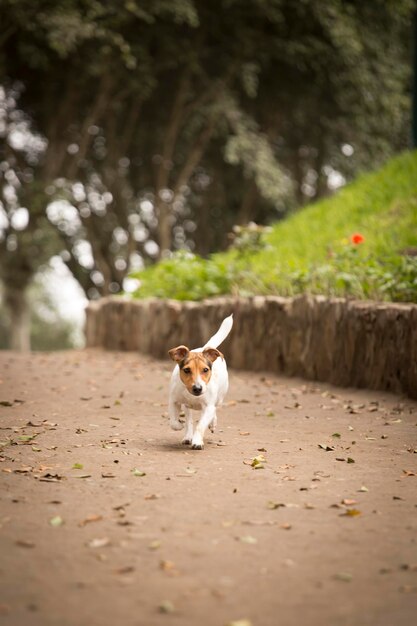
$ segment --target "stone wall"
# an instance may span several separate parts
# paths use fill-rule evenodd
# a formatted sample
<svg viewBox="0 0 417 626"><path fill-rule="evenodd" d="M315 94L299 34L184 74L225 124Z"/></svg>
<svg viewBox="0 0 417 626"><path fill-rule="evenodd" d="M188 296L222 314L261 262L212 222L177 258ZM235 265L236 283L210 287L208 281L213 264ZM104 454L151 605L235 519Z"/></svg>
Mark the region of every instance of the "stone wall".
<svg viewBox="0 0 417 626"><path fill-rule="evenodd" d="M160 358L168 358L167 350L182 343L192 348L200 347L214 333L225 316L234 313L234 326L229 338L220 346L230 366L239 369L274 372L328 382L342 386L364 387L402 393L417 398L417 305L381 303L305 296L290 298L256 296L248 299L227 297L207 300L200 303L157 300L134 301L118 297L105 298L89 304L87 309L86 338L88 347L100 347L112 350L135 350Z"/></svg>

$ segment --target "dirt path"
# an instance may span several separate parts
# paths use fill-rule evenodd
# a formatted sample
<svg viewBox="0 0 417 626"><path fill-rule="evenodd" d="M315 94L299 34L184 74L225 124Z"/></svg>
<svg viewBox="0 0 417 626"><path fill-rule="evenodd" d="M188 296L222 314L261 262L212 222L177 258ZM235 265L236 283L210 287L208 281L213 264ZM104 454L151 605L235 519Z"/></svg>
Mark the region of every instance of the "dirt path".
<svg viewBox="0 0 417 626"><path fill-rule="evenodd" d="M181 433L170 431L166 416L166 394L171 365L133 354L86 351L23 356L3 352L0 357L0 482L0 623L16 626L161 626L222 626L231 623L259 626L368 626L410 626L417 612L417 403L376 392L348 390L267 375L232 372L228 403L219 413L219 432L207 436L206 449L200 453L180 446ZM261 454L266 460L258 470L250 461Z"/></svg>

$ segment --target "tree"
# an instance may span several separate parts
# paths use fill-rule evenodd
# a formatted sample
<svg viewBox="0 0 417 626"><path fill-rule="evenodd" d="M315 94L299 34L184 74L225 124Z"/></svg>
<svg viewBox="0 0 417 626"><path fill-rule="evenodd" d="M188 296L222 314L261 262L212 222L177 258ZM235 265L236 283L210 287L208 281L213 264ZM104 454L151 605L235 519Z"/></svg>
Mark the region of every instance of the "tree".
<svg viewBox="0 0 417 626"><path fill-rule="evenodd" d="M409 106L407 83L409 78L408 45L412 0L362 2L274 0L243 3L236 0L151 0L98 3L92 0L66 0L58 5L42 0L35 5L29 0L4 0L0 69L10 89L22 84L20 106L32 118L32 132L45 139L33 185L27 187L25 204L31 215L41 204L59 237L64 260L90 297L118 291L135 258L144 263L180 246L194 246L206 253L227 241L224 235L233 223L255 218L266 221L283 215L293 205L292 186L300 203L327 190L326 168L336 168L346 175L405 145L405 122ZM354 157L345 156L340 149L344 142L354 147Z"/></svg>
<svg viewBox="0 0 417 626"><path fill-rule="evenodd" d="M3 297L10 321L10 348L18 350L28 350L30 346L30 332L29 307L27 299L27 290L38 269L58 250L56 234L46 218L43 199L44 191L39 185L35 174L40 155L44 149L44 140L38 135L31 132L29 120L16 106L17 91L13 90L6 91L0 87L0 109L4 135L3 152L3 159L1 163L2 195L0 202L0 277L4 286ZM25 207L30 205L30 211Z"/></svg>

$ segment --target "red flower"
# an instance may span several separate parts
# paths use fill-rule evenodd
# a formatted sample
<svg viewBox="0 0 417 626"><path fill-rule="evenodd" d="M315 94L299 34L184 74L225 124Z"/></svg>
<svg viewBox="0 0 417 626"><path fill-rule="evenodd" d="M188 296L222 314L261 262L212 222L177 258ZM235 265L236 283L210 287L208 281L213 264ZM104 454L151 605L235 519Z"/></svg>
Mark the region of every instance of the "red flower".
<svg viewBox="0 0 417 626"><path fill-rule="evenodd" d="M363 243L365 240L364 236L362 234L358 233L354 233L351 237L350 240L352 244L357 245Z"/></svg>

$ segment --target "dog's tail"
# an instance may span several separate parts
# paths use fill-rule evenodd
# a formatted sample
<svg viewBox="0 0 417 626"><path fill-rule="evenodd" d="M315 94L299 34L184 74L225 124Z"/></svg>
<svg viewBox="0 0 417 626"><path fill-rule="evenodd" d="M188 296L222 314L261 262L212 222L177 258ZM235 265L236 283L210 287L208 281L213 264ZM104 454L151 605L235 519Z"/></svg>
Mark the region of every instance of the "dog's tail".
<svg viewBox="0 0 417 626"><path fill-rule="evenodd" d="M230 332L232 328L233 324L233 313L231 315L225 318L217 332L207 341L203 348L203 350L208 347L212 348L216 348L226 339Z"/></svg>

